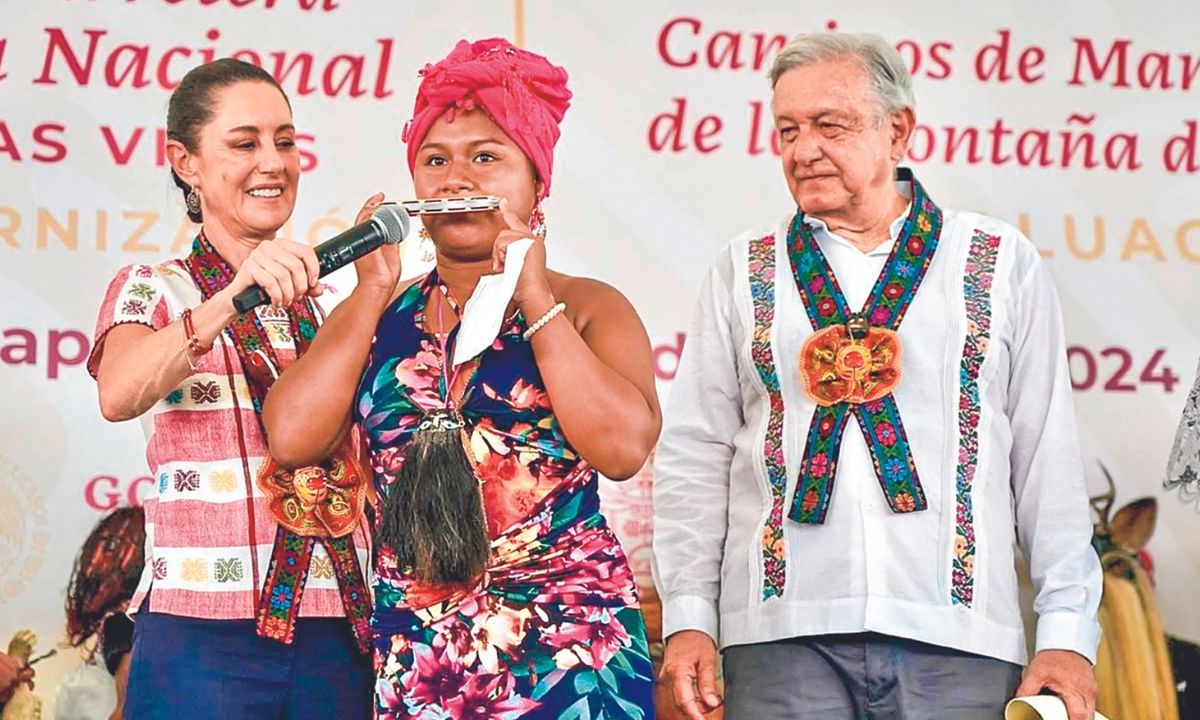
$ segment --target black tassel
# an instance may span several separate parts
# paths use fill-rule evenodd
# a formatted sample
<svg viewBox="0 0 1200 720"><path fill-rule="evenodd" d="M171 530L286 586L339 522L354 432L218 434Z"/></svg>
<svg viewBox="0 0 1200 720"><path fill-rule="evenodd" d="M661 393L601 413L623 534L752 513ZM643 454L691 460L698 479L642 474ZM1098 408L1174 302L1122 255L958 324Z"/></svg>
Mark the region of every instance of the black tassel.
<svg viewBox="0 0 1200 720"><path fill-rule="evenodd" d="M461 584L474 580L485 570L490 551L490 539L487 531L479 482L466 454L463 419L459 413L449 409L434 411L425 417L407 448L403 465L385 500L378 536L379 540L393 549L401 567L411 567L414 575L425 584Z"/></svg>

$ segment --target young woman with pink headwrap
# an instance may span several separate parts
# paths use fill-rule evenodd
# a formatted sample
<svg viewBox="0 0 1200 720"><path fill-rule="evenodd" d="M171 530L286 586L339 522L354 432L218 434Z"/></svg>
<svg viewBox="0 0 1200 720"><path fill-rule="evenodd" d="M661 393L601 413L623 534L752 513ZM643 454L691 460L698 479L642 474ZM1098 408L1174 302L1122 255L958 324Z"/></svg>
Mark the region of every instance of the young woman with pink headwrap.
<svg viewBox="0 0 1200 720"><path fill-rule="evenodd" d="M634 579L619 544L598 510L597 475L626 479L642 468L661 427L648 338L631 304L616 290L597 281L547 270L540 205L551 189L553 151L570 97L565 72L542 57L498 39L459 43L447 58L426 68L405 138L417 197L494 195L503 199L499 212L428 216L424 222L436 248L436 269L398 289L399 255L390 245L357 262L358 286L323 325L311 347L276 383L263 411L273 456L287 465L306 466L336 447L353 422L359 424L367 438L380 501L376 518L375 647L377 714L384 718L646 717L652 714L652 673ZM472 359L455 367L452 358L461 311L482 276L503 270L510 245L532 238L498 338ZM384 199L376 194L362 210L363 219Z"/></svg>

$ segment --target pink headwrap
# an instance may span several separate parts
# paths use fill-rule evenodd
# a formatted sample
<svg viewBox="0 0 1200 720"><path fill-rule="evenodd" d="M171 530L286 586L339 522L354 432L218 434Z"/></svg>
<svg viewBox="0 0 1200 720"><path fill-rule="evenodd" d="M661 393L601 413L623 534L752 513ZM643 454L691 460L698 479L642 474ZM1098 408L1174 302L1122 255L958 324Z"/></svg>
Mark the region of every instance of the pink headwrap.
<svg viewBox="0 0 1200 720"><path fill-rule="evenodd" d="M553 161L553 150L560 134L558 125L568 108L571 94L566 86L567 74L563 68L553 65L543 56L518 48L500 37L474 42L460 41L449 55L435 65L427 65L419 73L423 78L417 94L413 117L406 126L402 138L408 144L407 155L410 172L414 169L418 150L432 124L444 114L450 122L458 110L469 111L479 106L515 143L531 161L542 183L542 198L549 194Z"/></svg>

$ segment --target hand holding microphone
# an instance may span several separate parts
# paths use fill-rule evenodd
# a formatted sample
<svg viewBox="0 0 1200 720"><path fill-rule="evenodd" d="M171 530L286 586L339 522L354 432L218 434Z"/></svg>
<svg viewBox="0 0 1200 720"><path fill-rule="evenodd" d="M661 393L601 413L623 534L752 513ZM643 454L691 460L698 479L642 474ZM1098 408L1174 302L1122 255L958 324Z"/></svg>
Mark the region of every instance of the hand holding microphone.
<svg viewBox="0 0 1200 720"><path fill-rule="evenodd" d="M226 296L236 312L244 312L243 306L247 297L262 298L254 304L270 303L276 306L287 306L296 298L308 294L320 294L320 288L316 281L320 273L318 260L312 248L302 243L284 240L261 241L241 263L231 284L218 294Z"/></svg>
<svg viewBox="0 0 1200 720"><path fill-rule="evenodd" d="M355 267L357 275L356 291L363 290L377 292L389 298L395 288L401 274L401 257L398 243L391 244L385 243L378 252L370 252L355 260ZM368 198L356 217L356 224L366 222L376 213L393 211L399 206L384 202L384 194L380 192ZM401 212L407 222L411 214ZM406 223L405 235L409 229Z"/></svg>
<svg viewBox="0 0 1200 720"><path fill-rule="evenodd" d="M500 208L500 198L489 196L438 198L397 203L385 202L383 193L375 193L359 212L353 227L314 248L290 241L262 242L244 262L232 286L236 294L232 303L237 312L244 313L262 304L289 305L294 299L319 287L317 279L355 261L360 287L381 290L391 294L401 273L398 247L385 247L382 253L372 252L382 246L397 246L409 232L411 215L494 211Z"/></svg>
<svg viewBox="0 0 1200 720"><path fill-rule="evenodd" d="M269 302L278 305L287 305L317 285L317 279L367 255L384 244L398 244L407 235L410 225L409 214L398 205L381 205L382 193L370 198L359 215L359 223L313 249L299 243L274 241L261 243L239 268L238 277L245 275L254 283L235 294L233 308L242 313ZM397 256L395 262L395 274L391 279L391 286L395 284L399 269ZM381 273L371 272L369 276L378 277ZM360 282L364 279L360 266Z"/></svg>

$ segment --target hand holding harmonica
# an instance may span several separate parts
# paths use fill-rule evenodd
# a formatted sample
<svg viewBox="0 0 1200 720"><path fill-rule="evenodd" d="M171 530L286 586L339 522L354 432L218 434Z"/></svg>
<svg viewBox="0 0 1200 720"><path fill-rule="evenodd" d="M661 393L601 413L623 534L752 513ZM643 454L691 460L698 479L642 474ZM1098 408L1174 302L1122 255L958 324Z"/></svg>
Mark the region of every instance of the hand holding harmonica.
<svg viewBox="0 0 1200 720"><path fill-rule="evenodd" d="M375 193L364 205L356 218L354 226L314 248L322 277L337 269L367 256L382 245L396 245L404 239L409 229L409 218L413 216L492 211L500 209L500 199L493 196L454 197L394 202L384 202L382 193ZM359 285L370 284L389 290L394 287L399 274L399 256L394 249L388 257L382 257L359 266ZM261 287L254 285L240 292L233 300L234 309L242 313L271 300Z"/></svg>

